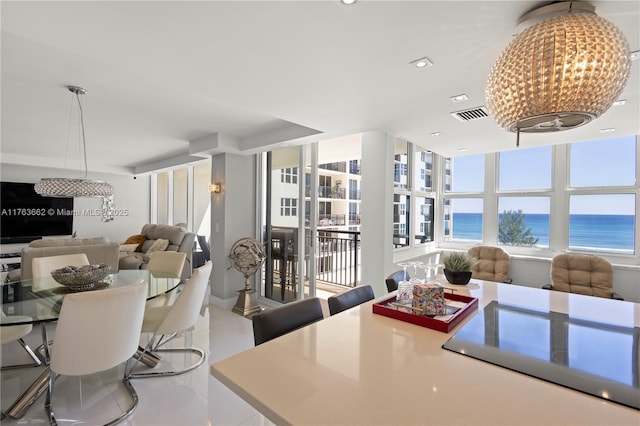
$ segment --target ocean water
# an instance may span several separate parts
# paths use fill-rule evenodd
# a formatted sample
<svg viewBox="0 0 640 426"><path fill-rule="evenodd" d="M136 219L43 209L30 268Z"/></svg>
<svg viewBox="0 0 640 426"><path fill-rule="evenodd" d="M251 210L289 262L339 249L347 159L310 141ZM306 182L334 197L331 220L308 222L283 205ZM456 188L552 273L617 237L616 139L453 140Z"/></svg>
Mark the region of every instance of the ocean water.
<svg viewBox="0 0 640 426"><path fill-rule="evenodd" d="M569 249L595 249L599 251L607 251L629 253L633 253L634 247L635 216L631 215L571 215L569 229ZM453 213L453 238L457 240L467 240L482 241L482 213ZM543 214L525 214L525 224L532 229L532 234L539 239L537 246L542 247L549 247L549 215Z"/></svg>

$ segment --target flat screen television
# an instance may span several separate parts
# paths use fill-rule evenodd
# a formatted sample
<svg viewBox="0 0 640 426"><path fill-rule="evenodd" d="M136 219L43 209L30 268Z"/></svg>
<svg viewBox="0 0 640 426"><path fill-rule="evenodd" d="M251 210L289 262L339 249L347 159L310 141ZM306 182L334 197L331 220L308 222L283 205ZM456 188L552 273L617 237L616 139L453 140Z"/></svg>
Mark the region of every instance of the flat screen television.
<svg viewBox="0 0 640 426"><path fill-rule="evenodd" d="M35 192L33 183L11 182L0 182L0 243L4 244L17 243L27 243L45 236L56 236L71 235L73 231L73 217L74 199L69 197L60 198L56 197L43 197Z"/></svg>

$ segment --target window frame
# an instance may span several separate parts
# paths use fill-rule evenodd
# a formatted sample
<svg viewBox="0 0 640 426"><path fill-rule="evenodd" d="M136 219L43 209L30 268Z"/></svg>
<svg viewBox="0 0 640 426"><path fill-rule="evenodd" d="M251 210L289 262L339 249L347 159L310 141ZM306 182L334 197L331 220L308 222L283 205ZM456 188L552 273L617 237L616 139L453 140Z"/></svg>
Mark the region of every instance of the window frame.
<svg viewBox="0 0 640 426"><path fill-rule="evenodd" d="M444 218L445 212L444 199L449 198L459 198L480 197L484 198L483 221L483 245L497 245L498 225L498 198L512 196L522 197L535 196L546 196L550 197L549 236L549 248L506 246L510 254L543 258L551 258L559 253L570 252L591 254L603 257L616 264L623 265L637 265L637 257L640 252L640 136L635 135L636 156L635 161L636 181L635 185L620 186L578 187L574 188L569 186L570 172L570 151L571 143L553 145L551 157L551 189L513 190L498 191L499 163L499 152L485 154L485 192L445 192L447 182L446 157L437 156L438 176L440 180L437 192L438 196L437 209L437 246L442 249L465 250L475 245L458 241L446 241ZM607 195L610 194L635 194L635 222L634 245L635 253L631 254L602 251L569 250L569 201L571 195Z"/></svg>

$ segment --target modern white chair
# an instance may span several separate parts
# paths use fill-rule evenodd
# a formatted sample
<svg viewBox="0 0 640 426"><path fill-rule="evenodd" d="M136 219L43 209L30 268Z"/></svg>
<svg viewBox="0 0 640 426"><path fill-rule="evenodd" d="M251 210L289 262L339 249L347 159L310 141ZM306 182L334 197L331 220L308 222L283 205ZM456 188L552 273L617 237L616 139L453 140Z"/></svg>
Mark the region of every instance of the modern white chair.
<svg viewBox="0 0 640 426"><path fill-rule="evenodd" d="M152 334L146 347L138 350L137 359L143 359L147 353L170 352L190 352L199 356L198 360L189 367L178 371L160 371L133 373L130 378L142 378L179 375L195 369L205 361L205 353L201 349L193 347L171 348L160 348L175 337L178 333L190 330L195 324L203 303L213 264L209 261L199 268L194 269L191 277L172 305L148 308L145 312L142 332Z"/></svg>
<svg viewBox="0 0 640 426"><path fill-rule="evenodd" d="M32 324L20 324L16 325L4 326L0 328L0 343L3 345L11 342L18 341L18 342L32 359L34 363L20 364L16 365L2 366L2 370L27 367L36 367L41 365L42 361L26 343L26 342L22 339L32 331ZM20 315L13 315L7 316L4 312L0 310L0 314L3 322L17 322L15 323L30 321L32 317Z"/></svg>
<svg viewBox="0 0 640 426"><path fill-rule="evenodd" d="M152 271L156 276L171 277L180 277L183 269L184 263L186 259L186 253L174 251L157 251L152 254L148 263L146 269Z"/></svg>
<svg viewBox="0 0 640 426"><path fill-rule="evenodd" d="M48 289L45 283L47 281L42 281L39 279L50 277L51 271L68 266L82 266L90 264L86 254L82 253L75 254L72 254L34 258L32 260L32 266L33 280L32 289L34 292Z"/></svg>
<svg viewBox="0 0 640 426"><path fill-rule="evenodd" d="M58 375L79 376L92 374L110 369L125 363L123 382L132 400L130 407L123 413L107 424L115 424L131 414L138 404L138 397L129 380L130 371L129 360L135 353L138 346L144 313L145 301L147 293L147 284L142 281L128 286L69 294L64 298L56 328L55 342L51 350L49 382L45 405L50 423L57 424L52 408L54 383ZM90 419L85 422L93 423Z"/></svg>
<svg viewBox="0 0 640 426"><path fill-rule="evenodd" d="M186 254L182 252L166 251L157 251L152 254L146 268L156 277L170 277L180 278L186 258ZM173 303L178 292L178 286L175 289L163 295L157 297L147 302L147 308L150 308L169 305Z"/></svg>

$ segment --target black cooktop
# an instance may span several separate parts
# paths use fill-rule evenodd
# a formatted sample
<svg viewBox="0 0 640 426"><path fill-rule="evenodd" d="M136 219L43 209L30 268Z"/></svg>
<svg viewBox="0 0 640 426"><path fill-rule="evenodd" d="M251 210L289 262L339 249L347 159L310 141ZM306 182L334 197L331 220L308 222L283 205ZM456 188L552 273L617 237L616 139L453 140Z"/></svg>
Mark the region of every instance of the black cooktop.
<svg viewBox="0 0 640 426"><path fill-rule="evenodd" d="M566 314L550 311L542 312L492 301L461 328L444 344L443 348L601 398L640 410L640 327L625 327L573 318Z"/></svg>

